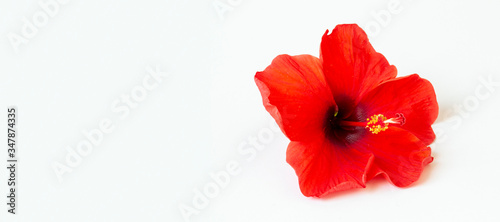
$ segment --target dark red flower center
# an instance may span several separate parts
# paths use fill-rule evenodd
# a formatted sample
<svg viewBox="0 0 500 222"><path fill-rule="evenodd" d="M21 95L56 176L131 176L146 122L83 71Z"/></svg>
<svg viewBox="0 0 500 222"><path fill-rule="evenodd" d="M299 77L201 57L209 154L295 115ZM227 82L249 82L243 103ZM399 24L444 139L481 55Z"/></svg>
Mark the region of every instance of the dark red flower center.
<svg viewBox="0 0 500 222"><path fill-rule="evenodd" d="M360 108L355 108L355 105L352 99L344 96L337 96L335 99L337 105L329 108L327 112L324 126L325 136L334 144L340 147L346 147L350 144L354 143L360 140L365 135L366 131L364 128L355 126L346 125L341 123L346 121L353 122L361 122L366 119L367 114L363 111L365 110Z"/></svg>

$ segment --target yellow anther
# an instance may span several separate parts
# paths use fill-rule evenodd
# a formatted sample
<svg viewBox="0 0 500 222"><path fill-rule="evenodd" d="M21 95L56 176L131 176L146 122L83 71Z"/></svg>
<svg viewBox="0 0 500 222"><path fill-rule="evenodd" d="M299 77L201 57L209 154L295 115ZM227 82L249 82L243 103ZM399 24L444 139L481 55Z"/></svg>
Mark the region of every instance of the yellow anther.
<svg viewBox="0 0 500 222"><path fill-rule="evenodd" d="M378 133L386 130L387 129L388 129L389 122L385 122L388 120L385 116L381 114L376 114L378 115L374 115L367 119L368 122L367 123L365 128L370 129L368 130L374 134L378 134Z"/></svg>

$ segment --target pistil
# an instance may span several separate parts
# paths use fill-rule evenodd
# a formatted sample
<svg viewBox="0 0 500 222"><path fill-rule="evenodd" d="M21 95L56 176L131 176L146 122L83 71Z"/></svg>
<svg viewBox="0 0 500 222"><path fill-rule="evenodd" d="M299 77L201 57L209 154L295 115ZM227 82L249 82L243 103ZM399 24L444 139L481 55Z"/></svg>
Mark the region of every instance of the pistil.
<svg viewBox="0 0 500 222"><path fill-rule="evenodd" d="M337 123L341 126L353 126L364 127L374 134L377 134L383 131L387 130L390 124L396 124L401 126L405 124L406 120L406 119L402 113L398 113L397 112L396 117L390 118L389 119L383 115L382 114L378 114L374 115L369 118L367 118L367 122L362 122L348 121L342 120Z"/></svg>

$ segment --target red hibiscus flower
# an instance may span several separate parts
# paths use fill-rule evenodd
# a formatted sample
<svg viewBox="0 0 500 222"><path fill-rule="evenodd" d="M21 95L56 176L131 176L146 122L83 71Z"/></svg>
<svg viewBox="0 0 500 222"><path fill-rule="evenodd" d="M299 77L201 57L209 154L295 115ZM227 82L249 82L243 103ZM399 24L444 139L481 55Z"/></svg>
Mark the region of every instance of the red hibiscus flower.
<svg viewBox="0 0 500 222"><path fill-rule="evenodd" d="M369 42L366 33L356 24L337 25L329 35L327 30L322 38L320 58L309 55L281 55L275 58L265 70L255 75L255 81L262 95L264 106L276 121L284 133L291 141L287 147L286 159L298 176L301 191L306 196L320 197L335 191L364 187L367 181L380 174L396 186L403 187L410 185L418 179L425 165L432 161L430 145L436 137L431 127L438 114L438 107L434 90L430 82L421 78L416 74L396 78L397 72L395 66L389 64L383 55L375 51Z"/></svg>

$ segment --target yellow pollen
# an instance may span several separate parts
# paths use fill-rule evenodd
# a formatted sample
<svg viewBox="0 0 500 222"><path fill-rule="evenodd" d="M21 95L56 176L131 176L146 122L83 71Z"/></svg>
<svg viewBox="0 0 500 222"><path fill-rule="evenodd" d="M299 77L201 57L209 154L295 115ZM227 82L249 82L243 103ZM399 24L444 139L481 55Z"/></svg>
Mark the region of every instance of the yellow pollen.
<svg viewBox="0 0 500 222"><path fill-rule="evenodd" d="M374 134L377 134L388 129L389 124L396 124L401 126L405 124L406 120L405 116L401 113L396 113L396 117L395 117L389 119L385 117L385 116L381 114L377 114L372 116L369 118L367 118L366 128L371 132Z"/></svg>
<svg viewBox="0 0 500 222"><path fill-rule="evenodd" d="M389 122L385 122L387 121L387 119L384 115L380 114L375 115L371 116L371 118L367 118L367 122L368 121L365 128L370 129L368 130L374 134L378 134L378 133L386 130L387 129L388 129Z"/></svg>

